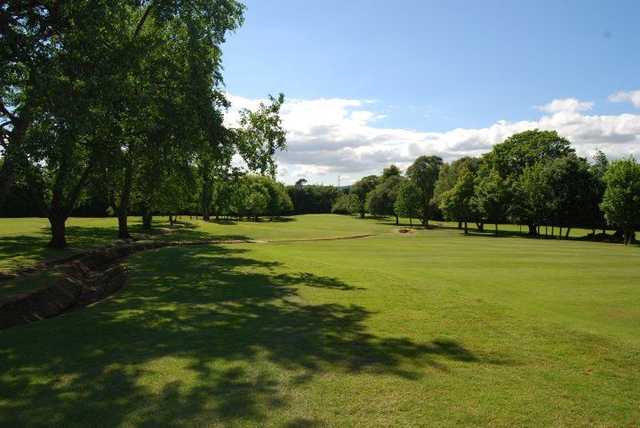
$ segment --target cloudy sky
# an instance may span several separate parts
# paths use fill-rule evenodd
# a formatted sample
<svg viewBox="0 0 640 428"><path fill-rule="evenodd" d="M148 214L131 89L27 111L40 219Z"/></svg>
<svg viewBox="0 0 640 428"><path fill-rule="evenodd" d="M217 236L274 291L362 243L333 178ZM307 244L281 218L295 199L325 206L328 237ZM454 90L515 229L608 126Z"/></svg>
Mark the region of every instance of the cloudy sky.
<svg viewBox="0 0 640 428"><path fill-rule="evenodd" d="M448 161L466 155L479 155L515 132L533 128L554 129L572 141L580 154L587 156L599 148L614 157L633 155L640 157L640 21L640 2L536 1L465 2L391 1L361 0L309 2L278 0L247 1L246 24L229 38L224 50L225 82L233 107L228 116L232 121L238 108L255 106L266 94L284 92L288 100L281 114L288 133L288 150L279 155L279 177L290 184L303 176L312 182L344 185L393 163L404 167L420 154L438 154Z"/></svg>

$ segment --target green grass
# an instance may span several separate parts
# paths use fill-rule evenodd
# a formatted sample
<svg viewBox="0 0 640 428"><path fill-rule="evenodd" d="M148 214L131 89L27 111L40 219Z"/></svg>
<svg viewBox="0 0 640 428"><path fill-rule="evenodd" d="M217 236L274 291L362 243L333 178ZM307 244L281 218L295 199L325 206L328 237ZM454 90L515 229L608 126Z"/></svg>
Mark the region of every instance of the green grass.
<svg viewBox="0 0 640 428"><path fill-rule="evenodd" d="M46 246L50 238L48 220L44 218L12 218L0 220L0 270L11 270L32 265L42 260L65 256L83 249L108 245L117 239L117 218L72 218L67 221L67 239L69 248L62 250L49 249ZM387 224L383 220L369 219L360 223L354 233L352 224L337 216L321 216L322 221L317 221L315 216L299 216L272 222L267 220L258 222L243 221L239 222L207 222L191 219L187 216L182 216L180 220L191 224L187 227L179 228L170 234L157 236L158 239L170 239L174 240L187 239L193 240L200 239L302 239L362 233L377 233L387 229ZM142 232L139 217L131 217L130 222L131 232L138 233ZM168 228L168 221L166 217L156 218L154 222L154 227Z"/></svg>
<svg viewBox="0 0 640 428"><path fill-rule="evenodd" d="M403 235L381 221L334 216L304 216L288 222L227 225L205 224L194 230L213 236L239 236L257 239L287 239L372 233L377 236L358 240L219 245L164 249L137 254L129 259L130 283L121 292L89 308L48 320L0 332L0 426L453 426L637 426L640 419L640 248L609 244L476 235L466 236L454 229L434 229Z"/></svg>

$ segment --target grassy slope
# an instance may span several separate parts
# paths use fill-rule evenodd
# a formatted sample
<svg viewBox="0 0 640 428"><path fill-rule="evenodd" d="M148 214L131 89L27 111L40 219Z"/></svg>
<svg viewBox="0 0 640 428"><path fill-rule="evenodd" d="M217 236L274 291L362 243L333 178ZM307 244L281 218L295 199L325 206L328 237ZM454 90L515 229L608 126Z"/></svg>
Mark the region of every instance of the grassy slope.
<svg viewBox="0 0 640 428"><path fill-rule="evenodd" d="M403 236L372 220L364 221L334 216L307 216L292 222L205 226L210 234L268 239L380 233L377 237L358 240L171 248L137 255L130 259L131 279L129 286L110 300L62 317L0 332L0 425L168 425L351 426L427 425L632 426L640 421L640 287L640 248L606 244L474 236L464 237L456 230L431 230Z"/></svg>

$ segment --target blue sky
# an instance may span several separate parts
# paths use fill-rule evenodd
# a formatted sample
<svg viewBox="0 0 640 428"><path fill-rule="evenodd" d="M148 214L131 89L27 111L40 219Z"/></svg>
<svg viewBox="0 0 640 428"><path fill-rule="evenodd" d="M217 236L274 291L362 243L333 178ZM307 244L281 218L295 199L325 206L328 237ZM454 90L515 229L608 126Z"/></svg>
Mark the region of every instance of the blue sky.
<svg viewBox="0 0 640 428"><path fill-rule="evenodd" d="M404 166L413 155L431 151L449 158L478 152L496 142L482 137L465 136L465 148L472 146L474 150L452 150L461 145L447 137L447 143L429 144L434 138L458 129L489 129L497 124L507 124L507 129L498 130L499 138L521 127L512 125L527 121L537 125L541 119L568 112L581 117L609 120L596 136L571 128L568 136L586 153L598 146L617 156L636 152L639 143L635 119L640 110L633 102L635 91L640 90L640 1L572 1L536 2L512 1L454 2L351 0L319 2L248 0L245 25L229 37L223 51L227 90L243 106L270 93L283 92L293 103L288 111L295 116L300 108L308 112L301 121L285 120L292 131L289 154L282 157L284 180L289 181L304 175L318 181L331 182L340 174L349 175L349 181L390 161ZM398 151L399 134L385 132L390 139L386 156L382 137L386 130L416 132L406 139L402 155L395 159L389 152ZM342 115L347 123L343 130L339 120L319 121L320 133L313 134L314 124L308 120L316 116ZM565 103L565 110L538 108L556 100L574 99L578 104ZM556 125L560 131L577 119L565 113L564 122L557 118L541 127ZM333 107L307 105L315 100L336 100ZM622 136L612 135L612 131L626 125ZM594 127L595 120L587 120L587 127ZM318 157L316 164L305 158ZM355 112L356 123L348 123Z"/></svg>

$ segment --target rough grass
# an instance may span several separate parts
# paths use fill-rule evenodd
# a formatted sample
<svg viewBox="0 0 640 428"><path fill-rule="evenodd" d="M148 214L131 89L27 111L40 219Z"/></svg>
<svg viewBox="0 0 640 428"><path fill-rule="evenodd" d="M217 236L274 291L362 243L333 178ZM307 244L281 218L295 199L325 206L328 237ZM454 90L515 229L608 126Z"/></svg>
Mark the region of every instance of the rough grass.
<svg viewBox="0 0 640 428"><path fill-rule="evenodd" d="M640 248L609 244L471 235L447 228L400 234L381 221L332 216L304 216L288 222L231 225L207 224L196 230L209 235L277 239L376 233L376 237L357 240L226 245L163 249L136 255L129 260L131 283L117 295L94 306L56 318L0 332L0 426L442 426L636 426L640 419Z"/></svg>

